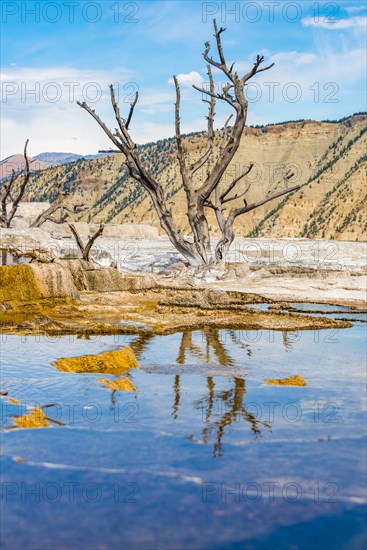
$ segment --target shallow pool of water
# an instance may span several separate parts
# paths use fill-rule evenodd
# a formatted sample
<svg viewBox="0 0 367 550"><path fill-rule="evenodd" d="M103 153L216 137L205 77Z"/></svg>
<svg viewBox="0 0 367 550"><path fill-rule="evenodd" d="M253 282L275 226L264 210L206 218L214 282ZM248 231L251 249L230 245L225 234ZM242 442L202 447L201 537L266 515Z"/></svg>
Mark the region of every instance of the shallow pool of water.
<svg viewBox="0 0 367 550"><path fill-rule="evenodd" d="M161 336L117 336L82 339L71 336L53 338L2 336L1 388L20 403L10 403L7 397L1 397L2 548L48 549L52 548L150 548L243 548L362 549L366 541L365 516L366 497L364 472L366 460L365 419L365 324L355 323L351 329L295 332L218 330L212 329ZM102 376L112 380L114 376L58 372L52 364L58 358L108 351L130 344L138 358L141 369L128 372L137 393L107 391L99 381ZM36 405L55 405L46 409L48 416L64 424L40 429L7 430L13 426L13 416L23 414ZM264 379L289 377L299 373L308 382L306 387L266 386Z"/></svg>

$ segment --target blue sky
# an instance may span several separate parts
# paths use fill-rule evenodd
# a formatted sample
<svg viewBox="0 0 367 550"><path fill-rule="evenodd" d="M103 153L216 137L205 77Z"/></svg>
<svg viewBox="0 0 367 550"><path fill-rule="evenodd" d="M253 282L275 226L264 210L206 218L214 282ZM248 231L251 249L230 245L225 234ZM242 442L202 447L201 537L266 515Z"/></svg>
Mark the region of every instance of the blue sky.
<svg viewBox="0 0 367 550"><path fill-rule="evenodd" d="M228 62L236 61L237 72L246 72L259 52L270 62L275 62L274 68L256 78L248 89L249 107L248 124L260 124L300 118L335 119L366 109L365 88L366 62L365 45L367 2L356 0L328 2L276 0L233 2L165 1L124 2L111 0L93 1L24 1L2 0L2 30L1 47L2 99L1 158L20 151L26 138L30 138L29 153L35 155L44 151L66 151L87 154L109 146L108 140L94 122L75 104L76 100L89 100L102 118L114 125L106 86L111 82L118 83L121 111L128 111L130 99L138 88L140 97L131 129L138 144L173 135L174 88L171 75L178 74L182 87L182 127L186 132L204 129L206 110L199 93L191 88L192 83L206 82L206 70L202 55L205 40L211 40L214 51L212 20L215 15L219 25L228 28L223 35L223 45ZM221 127L228 114L226 107L217 105L217 126ZM220 74L214 74L219 83L224 81Z"/></svg>

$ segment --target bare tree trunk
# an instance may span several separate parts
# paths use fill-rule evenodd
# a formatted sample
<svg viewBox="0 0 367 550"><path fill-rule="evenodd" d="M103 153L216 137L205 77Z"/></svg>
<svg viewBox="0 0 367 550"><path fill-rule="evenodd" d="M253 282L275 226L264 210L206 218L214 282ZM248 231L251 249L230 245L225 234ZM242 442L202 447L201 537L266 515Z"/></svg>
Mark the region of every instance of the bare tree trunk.
<svg viewBox="0 0 367 550"><path fill-rule="evenodd" d="M22 250L16 247L12 246L8 246L1 249L2 253L2 257L6 256L8 253L12 255L15 260L16 265L18 263L20 258L30 258L30 261L36 261L40 263L51 263L57 261L56 255L50 250L40 248L39 250L35 249Z"/></svg>
<svg viewBox="0 0 367 550"><path fill-rule="evenodd" d="M243 197L249 189L235 193L235 188L251 169L252 164L224 190L220 189L221 180L239 148L242 135L246 125L248 103L245 97L244 90L249 80L259 73L269 70L274 64L262 68L264 57L258 55L252 69L241 77L234 69L234 63L229 67L226 62L221 42L221 35L225 29L218 29L214 19L214 33L219 61L215 61L210 55L210 43L206 42L203 56L206 62L209 82L208 89L192 86L206 97L202 100L209 105L207 120L206 149L195 161L190 161L188 153L183 142L180 125L180 109L181 95L178 79L174 76L176 94L175 111L175 135L177 147L177 155L182 183L186 196L187 216L191 232L190 238L184 237L173 218L172 212L167 203L162 183L153 178L147 171L139 155L139 150L129 134L129 127L138 98L137 92L126 120L122 118L116 101L114 87L110 86L111 101L118 127L113 132L85 102L77 104L94 118L116 148L107 152L122 153L131 178L142 185L149 195L159 218L160 224L177 250L194 266L205 266L223 262L225 255L234 239L234 223L237 217L285 194L297 190L299 186L283 190L249 205L244 198L245 206L231 209L227 214L225 204ZM214 129L215 107L218 99L226 103L234 110L235 116L233 126L229 128L228 123L233 114L226 122L219 155L214 152ZM222 236L214 253L212 252L209 226L206 212L207 208L213 208ZM226 82L218 93L212 75L212 67L224 75ZM195 175L201 169L207 173L200 178Z"/></svg>
<svg viewBox="0 0 367 550"><path fill-rule="evenodd" d="M71 231L82 254L82 259L88 262L90 261L90 251L96 239L102 234L105 226L101 223L98 229L94 234L90 236L86 245L83 242L76 229L74 225L69 223L69 227Z"/></svg>
<svg viewBox="0 0 367 550"><path fill-rule="evenodd" d="M25 164L24 168L17 173L13 170L9 181L4 183L2 189L0 223L1 227L10 228L13 219L17 211L19 204L25 193L30 177L30 165L27 153L27 148L29 140L27 139L25 143L23 155L24 157ZM23 174L23 180L15 197L13 194L14 186L16 182ZM8 207L11 202L12 205L9 213L8 211Z"/></svg>

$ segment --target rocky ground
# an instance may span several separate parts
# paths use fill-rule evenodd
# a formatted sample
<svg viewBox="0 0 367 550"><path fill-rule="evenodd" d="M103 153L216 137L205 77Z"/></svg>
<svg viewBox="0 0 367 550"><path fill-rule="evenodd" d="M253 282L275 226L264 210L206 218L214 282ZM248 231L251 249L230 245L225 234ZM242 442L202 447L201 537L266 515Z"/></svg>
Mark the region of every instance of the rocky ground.
<svg viewBox="0 0 367 550"><path fill-rule="evenodd" d="M100 267L116 265L119 272L127 274L150 273L163 286L174 286L179 284L188 288L210 288L221 290L254 293L273 300L279 300L364 305L367 300L367 243L297 239L236 239L227 258L226 268L197 274L187 269L182 258L166 237L146 238L140 226L136 232L132 225L119 235L120 226L110 226L108 236L98 239L91 254ZM62 232L53 235L41 229L12 229L0 231L2 246L12 245L26 257L29 250L35 249L42 253L50 254L57 258L73 258L81 257L74 240ZM81 224L79 231L84 239L89 233L88 224Z"/></svg>
<svg viewBox="0 0 367 550"><path fill-rule="evenodd" d="M336 320L320 315L316 306L307 314L297 307L297 302L323 303L349 306L348 313L357 315L366 310L366 282L367 278L366 255L366 243L354 243L297 239L237 239L231 249L225 266L198 272L188 266L165 237L141 238L141 226L135 235L131 227L124 236L100 238L92 253L94 261L89 262L79 259L80 255L73 240L62 235L55 236L41 229L22 229L0 230L1 247L17 251L8 260L15 259L16 265L1 266L0 304L3 331L27 333L38 332L50 334L80 333L85 335L96 334L134 333L150 335L197 329L210 330L214 328L293 330L340 328L351 326L349 319ZM83 238L87 237L90 227L78 227ZM29 260L36 250L36 259Z"/></svg>

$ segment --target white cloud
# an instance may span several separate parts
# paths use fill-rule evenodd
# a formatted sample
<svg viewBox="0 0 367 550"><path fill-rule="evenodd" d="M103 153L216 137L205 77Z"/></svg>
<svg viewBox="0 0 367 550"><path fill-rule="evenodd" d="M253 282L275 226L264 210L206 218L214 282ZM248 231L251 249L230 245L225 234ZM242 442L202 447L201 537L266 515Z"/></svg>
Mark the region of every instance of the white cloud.
<svg viewBox="0 0 367 550"><path fill-rule="evenodd" d="M269 59L269 63L282 63L280 64L286 63L295 66L301 66L313 64L318 61L318 56L313 53L305 52L289 51L287 52L280 52L274 55Z"/></svg>
<svg viewBox="0 0 367 550"><path fill-rule="evenodd" d="M263 117L266 122L306 118L337 118L364 108L359 106L363 96L363 87L366 70L366 58L364 48L345 48L336 50L323 44L318 53L310 52L285 51L279 52L267 58L264 65L270 65L273 61L276 65L271 69L260 74L251 81L247 89L247 96L250 103L248 124L257 124L262 122L254 121L254 114ZM243 74L251 67L252 59L238 63L239 73ZM357 109L353 102L352 97L357 98L358 104Z"/></svg>
<svg viewBox="0 0 367 550"><path fill-rule="evenodd" d="M77 100L88 101L103 118L108 117L111 121L111 113L108 84L116 83L116 94L120 100L121 112L129 108L129 99L138 87L133 81L135 73L128 69L120 68L112 72L92 70L81 70L71 67L27 68L12 66L1 71L1 92L2 126L1 159L22 149L22 144L27 137L30 139L29 150L31 156L46 150L70 151L84 154L95 152L100 148L109 145L93 120L75 104Z"/></svg>
<svg viewBox="0 0 367 550"><path fill-rule="evenodd" d="M367 10L367 7L365 6L349 6L351 7L346 7L344 8L347 13L358 13Z"/></svg>
<svg viewBox="0 0 367 550"><path fill-rule="evenodd" d="M29 150L31 156L47 150L62 151L69 151L82 154L94 153L101 149L110 147L109 141L93 119L75 104L77 100L84 100L91 105L105 122L112 128L116 125L111 107L108 86L110 82L118 84L118 96L122 117L128 111L131 100L139 86L134 82L135 74L127 69L116 70L111 73L106 71L80 70L70 67L28 68L12 66L2 70L2 122L1 159L22 150L26 138L30 139ZM174 116L168 115L168 122L164 120L156 122L153 115L168 113L174 109L175 93L172 89L143 88L139 92L139 101L135 112L132 133L138 144L174 135ZM189 85L194 82L201 84L203 80L199 73L178 76L180 83L185 87L184 99L190 90ZM184 131L193 131L195 128L189 122ZM95 103L89 95L98 97Z"/></svg>
<svg viewBox="0 0 367 550"><path fill-rule="evenodd" d="M311 17L305 18L301 20L302 25L306 27L312 27L325 29L330 30L339 30L361 28L366 28L367 22L367 16L355 16L349 18L336 20L324 18L324 19L321 18L317 20Z"/></svg>
<svg viewBox="0 0 367 550"><path fill-rule="evenodd" d="M137 88L137 84L133 82L135 72L124 68L117 69L112 73L106 71L90 70L81 70L71 67L27 68L12 66L0 72L3 109L13 102L22 104L29 108L36 104L40 106L63 103L73 103L77 100L94 101L100 100L104 95L108 95L108 84L112 83L116 84L117 93L123 98L131 94Z"/></svg>
<svg viewBox="0 0 367 550"><path fill-rule="evenodd" d="M184 86L191 86L194 84L197 86L201 86L204 81L203 77L197 72L193 71L189 73L182 73L177 75L177 79L179 83L180 84ZM174 80L171 77L168 81L169 84L174 84Z"/></svg>
<svg viewBox="0 0 367 550"><path fill-rule="evenodd" d="M260 74L260 75L251 81L255 83L272 82L279 82L281 86L291 82L296 82L306 91L313 83L317 82L323 84L330 82L336 82L341 89L344 84L351 84L363 79L366 71L366 57L364 48L345 49L344 51L336 51L329 48L324 48L317 54L310 52L284 51L276 53L265 60L264 65L276 64L273 68ZM240 73L246 72L251 65L251 61L240 62L236 65Z"/></svg>

